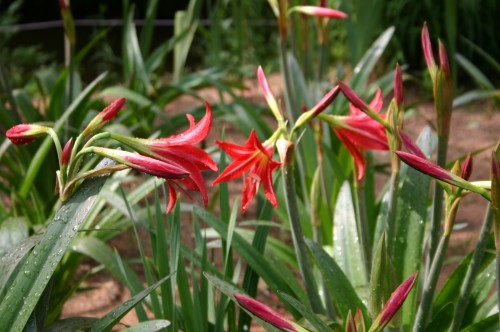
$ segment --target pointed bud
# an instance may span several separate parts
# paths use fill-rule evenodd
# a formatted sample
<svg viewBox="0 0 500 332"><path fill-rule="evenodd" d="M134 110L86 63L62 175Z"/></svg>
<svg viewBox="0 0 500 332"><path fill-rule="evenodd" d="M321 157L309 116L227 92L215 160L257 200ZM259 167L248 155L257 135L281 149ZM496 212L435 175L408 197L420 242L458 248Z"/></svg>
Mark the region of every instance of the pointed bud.
<svg viewBox="0 0 500 332"><path fill-rule="evenodd" d="M50 128L45 126L34 124L19 124L9 129L6 133L6 137L14 144L26 144L30 143L34 141L39 137L43 135L47 134Z"/></svg>
<svg viewBox="0 0 500 332"><path fill-rule="evenodd" d="M69 163L73 147L73 143L72 139L74 138L70 138L63 148L61 159L61 165L63 166L68 164Z"/></svg>
<svg viewBox="0 0 500 332"><path fill-rule="evenodd" d="M357 329L355 324L354 319L350 310L349 311L346 320L346 326L345 331L348 332L357 332Z"/></svg>
<svg viewBox="0 0 500 332"><path fill-rule="evenodd" d="M336 19L343 19L348 17L348 15L341 11L329 8L318 6L295 6L290 9L288 13L296 12L308 15L319 17L324 17Z"/></svg>
<svg viewBox="0 0 500 332"><path fill-rule="evenodd" d="M450 75L450 68L447 53L446 49L443 43L439 40L438 43L439 46L438 47L440 63L440 67L444 72L445 74L449 79Z"/></svg>
<svg viewBox="0 0 500 332"><path fill-rule="evenodd" d="M249 297L239 294L235 293L234 296L236 300L240 306L266 322L284 331L298 331L294 325L284 317L278 313L267 306Z"/></svg>
<svg viewBox="0 0 500 332"><path fill-rule="evenodd" d="M398 63L396 66L394 77L394 97L398 108L402 107L404 97L403 92L403 82L401 69Z"/></svg>
<svg viewBox="0 0 500 332"><path fill-rule="evenodd" d="M352 105L364 112L366 112L370 109L368 105L358 96L354 90L353 90L346 84L341 81L338 81L338 84L339 88Z"/></svg>
<svg viewBox="0 0 500 332"><path fill-rule="evenodd" d="M442 181L449 182L454 180L452 174L445 169L431 162L424 158L408 153L401 151L394 151L398 156L401 160L413 168L423 173Z"/></svg>
<svg viewBox="0 0 500 332"><path fill-rule="evenodd" d="M167 179L181 179L185 178L190 174L184 168L155 159L127 151L96 147L89 148L92 152L108 158L142 172L155 176Z"/></svg>
<svg viewBox="0 0 500 332"><path fill-rule="evenodd" d="M433 54L432 47L426 22L425 21L421 34L421 41L425 60L428 68L431 73L431 77L435 76L433 74L436 69L436 65Z"/></svg>
<svg viewBox="0 0 500 332"><path fill-rule="evenodd" d="M280 160L282 164L286 164L291 162L294 160L290 160L290 157L293 156L293 153L290 153L290 148L292 152L293 150L294 145L292 141L284 139L278 139L276 143L276 147L279 155L280 156Z"/></svg>
<svg viewBox="0 0 500 332"><path fill-rule="evenodd" d="M340 91L338 84L332 89L312 108L309 111L305 112L298 118L294 127L298 128L302 126L318 115L326 109L335 99L338 95Z"/></svg>
<svg viewBox="0 0 500 332"><path fill-rule="evenodd" d="M412 154L424 159L426 159L425 155L422 151L413 141L404 131L400 129L399 132L399 136L404 147Z"/></svg>
<svg viewBox="0 0 500 332"><path fill-rule="evenodd" d="M69 10L69 5L67 1L68 0L59 0L59 5L61 10Z"/></svg>
<svg viewBox="0 0 500 332"><path fill-rule="evenodd" d="M279 110L278 104L276 100L273 95L268 82L261 66L258 67L257 75L260 86L263 91L264 95L264 96L269 107L275 117L278 121L283 118Z"/></svg>
<svg viewBox="0 0 500 332"><path fill-rule="evenodd" d="M86 127L82 134L85 136L87 136L98 131L104 127L110 120L114 118L121 109L125 103L126 99L121 97L120 99L116 100L110 104L104 109L96 115Z"/></svg>
<svg viewBox="0 0 500 332"><path fill-rule="evenodd" d="M415 272L406 280L392 293L390 297L375 320L371 330L377 331L381 331L389 322L403 304L406 298L414 285L417 276L417 272ZM375 329L372 328L375 326Z"/></svg>
<svg viewBox="0 0 500 332"><path fill-rule="evenodd" d="M472 173L473 167L473 160L470 153L469 153L464 161L464 162L461 168L461 172L460 176L464 179L468 181Z"/></svg>
<svg viewBox="0 0 500 332"><path fill-rule="evenodd" d="M314 117L325 110L335 99L338 95L340 91L340 90L339 86L336 86L332 89L325 95L323 97L310 111L311 111Z"/></svg>

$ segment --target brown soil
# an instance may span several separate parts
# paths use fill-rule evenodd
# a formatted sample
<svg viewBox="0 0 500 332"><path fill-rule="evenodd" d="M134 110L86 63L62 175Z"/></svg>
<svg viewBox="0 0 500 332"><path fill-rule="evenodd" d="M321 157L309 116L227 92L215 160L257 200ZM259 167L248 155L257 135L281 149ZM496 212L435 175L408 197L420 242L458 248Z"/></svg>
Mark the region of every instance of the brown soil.
<svg viewBox="0 0 500 332"><path fill-rule="evenodd" d="M482 180L489 179L491 159L491 148L500 138L499 132L500 124L500 113L488 103L455 109L452 119L450 145L448 155L448 160L453 160L477 149L491 147L474 156L474 168L472 180ZM116 281L106 272L101 272L84 283L93 290L78 293L67 302L63 310L62 317L82 316L101 317L118 305L130 298L128 290ZM473 248L483 219L486 203L484 199L477 195L469 195L462 200L457 217L456 224L462 226L453 233L448 254L450 258L469 251ZM412 138L416 138L423 127L430 124L435 123L432 104L425 103L418 107L415 111L415 115L405 120L405 130ZM122 257L138 257L138 251L129 243L136 243L133 234L125 233L111 241L111 246L116 247ZM170 114L183 112L201 104L199 100L187 96L183 96L166 107L166 111ZM242 93L244 97L253 102L266 104L256 82L247 84L248 89ZM263 283L260 287L260 294L258 299L281 311L275 296L269 290ZM245 140L244 136L230 126L217 122L216 126L226 126L226 139L231 136L231 141L241 143ZM199 92L201 97L214 104L220 101L217 93L212 89L205 89ZM281 95L281 82L279 76L272 76L268 79L275 95ZM122 319L124 326L119 326L114 330L120 330L126 325L132 325L138 321L133 310ZM220 130L214 128L207 140L210 146L219 136ZM237 197L241 189L241 181L235 181L231 189ZM184 240L191 242L189 227L186 227L183 236ZM443 276L447 275L452 269L453 263L444 267ZM89 261L82 269L90 268L94 262ZM252 331L262 331L259 327L253 326Z"/></svg>

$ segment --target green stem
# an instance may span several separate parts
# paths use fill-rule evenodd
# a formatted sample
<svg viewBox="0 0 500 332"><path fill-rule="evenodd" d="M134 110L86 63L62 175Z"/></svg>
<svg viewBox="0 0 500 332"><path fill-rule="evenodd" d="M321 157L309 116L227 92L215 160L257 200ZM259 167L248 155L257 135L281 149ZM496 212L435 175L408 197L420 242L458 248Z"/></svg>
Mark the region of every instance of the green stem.
<svg viewBox="0 0 500 332"><path fill-rule="evenodd" d="M293 146L291 146L287 153L287 162L284 162L282 168L285 199L288 214L290 221L291 233L300 273L302 277L306 291L311 304L311 307L314 312L324 314L324 309L318 292L318 288L312 271L312 266L305 242L297 204L294 178L293 159Z"/></svg>
<svg viewBox="0 0 500 332"><path fill-rule="evenodd" d="M370 235L368 219L366 209L365 188L364 183L364 179L360 181L355 181L356 185L356 195L357 197L356 202L359 225L358 224L359 229L358 231L363 252L365 267L365 271L367 280L369 280L369 274L371 270L372 252L370 240Z"/></svg>
<svg viewBox="0 0 500 332"><path fill-rule="evenodd" d="M48 133L51 137L54 142L56 149L56 150L58 157L59 164L59 168L62 168L62 149L59 138L58 137L54 130L51 127L48 131Z"/></svg>
<svg viewBox="0 0 500 332"><path fill-rule="evenodd" d="M282 69L284 84L285 82L284 90L285 100L288 117L291 126L292 128L296 121L297 120L294 113L294 110L298 110L300 109L296 103L296 99L292 96L293 88L291 82L291 77L288 65L286 45L286 41L282 39L279 40L281 63ZM308 192L304 176L300 177L300 182L303 195L304 204L309 208L309 201L307 195ZM296 150L297 161L298 167L301 174L306 174L305 167L302 156L299 149ZM290 137L291 140L294 137Z"/></svg>
<svg viewBox="0 0 500 332"><path fill-rule="evenodd" d="M432 216L430 228L429 242L429 246L427 262L427 270L429 270L429 265L433 260L436 251L438 240L440 236L441 228L442 212L444 192L440 184L435 181L434 186L433 207L432 212ZM437 164L442 167L446 167L446 159L448 142L448 138L443 136L439 136L438 139Z"/></svg>
<svg viewBox="0 0 500 332"><path fill-rule="evenodd" d="M388 246L389 256L393 258L393 246L395 241L394 234L396 226L397 212L397 207L399 196L399 185L400 181L399 172L399 168L397 169L393 169L391 176L390 183L390 197L388 209L388 214L386 228L387 238L389 241Z"/></svg>
<svg viewBox="0 0 500 332"><path fill-rule="evenodd" d="M454 315L451 327L449 331L452 332L459 331L462 323L464 314L470 298L470 295L475 278L481 264L489 237L491 228L493 222L492 209L488 206L487 212L485 217L483 223L475 250L467 271L467 272L460 291L460 295L455 306L456 309ZM498 274L498 263L497 265L497 276Z"/></svg>
<svg viewBox="0 0 500 332"><path fill-rule="evenodd" d="M443 235L436 250L436 253L432 262L429 273L424 284L423 293L421 301L417 313L413 330L413 332L425 331L425 329L431 316L432 302L435 290L448 245L449 241L449 235Z"/></svg>

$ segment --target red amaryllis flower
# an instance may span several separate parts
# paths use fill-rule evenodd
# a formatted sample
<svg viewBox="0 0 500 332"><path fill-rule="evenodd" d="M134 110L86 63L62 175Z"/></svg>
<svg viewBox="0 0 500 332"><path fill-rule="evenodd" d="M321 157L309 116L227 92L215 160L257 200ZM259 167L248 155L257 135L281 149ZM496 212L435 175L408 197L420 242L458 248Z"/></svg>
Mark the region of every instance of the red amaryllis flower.
<svg viewBox="0 0 500 332"><path fill-rule="evenodd" d="M203 198L205 207L208 203L208 198L205 184L201 171L204 170L211 170L216 171L218 167L209 154L202 149L193 145L199 143L206 138L210 130L212 122L212 113L210 105L206 102L206 115L196 124L192 115L186 114L190 124L190 128L180 134L171 136L166 138L152 139L141 139L124 136L113 133L109 134L112 138L128 146L141 154L185 169L190 174L186 177L181 179L166 179L169 186L169 201L166 212L170 212L174 206L177 194L176 188L180 189L184 193L191 198L189 194L181 185L192 191L200 192Z"/></svg>
<svg viewBox="0 0 500 332"><path fill-rule="evenodd" d="M6 133L6 137L14 144L26 144L30 143L34 141L39 137L45 134L47 134L50 128L45 126L34 124L19 124L9 129Z"/></svg>
<svg viewBox="0 0 500 332"><path fill-rule="evenodd" d="M325 115L321 118L331 124L334 131L345 147L353 157L356 164L358 179L362 179L365 172L365 161L361 151L365 149L385 150L389 150L385 128L382 124L373 119L361 110L352 104L349 104L350 114L346 116ZM382 107L383 103L381 90L378 89L375 96L371 102L369 107L378 114Z"/></svg>
<svg viewBox="0 0 500 332"><path fill-rule="evenodd" d="M261 182L263 182L264 190L266 196L270 203L275 207L278 205L273 186L272 177L272 172L278 168L280 163L272 159L273 147L265 147L259 140L253 129L247 141L243 146L225 142L216 141L220 148L226 152L234 161L214 180L213 185L222 182L230 181L243 175L248 172L243 190L242 205L242 211L245 212L251 200L255 195L259 187Z"/></svg>

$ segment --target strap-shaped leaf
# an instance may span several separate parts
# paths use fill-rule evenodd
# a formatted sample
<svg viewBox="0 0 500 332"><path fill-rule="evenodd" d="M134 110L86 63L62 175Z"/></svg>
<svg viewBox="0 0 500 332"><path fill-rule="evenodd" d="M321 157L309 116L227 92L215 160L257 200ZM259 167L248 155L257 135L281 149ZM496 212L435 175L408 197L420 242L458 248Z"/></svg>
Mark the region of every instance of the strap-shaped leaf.
<svg viewBox="0 0 500 332"><path fill-rule="evenodd" d="M63 204L48 227L43 237L27 258L22 267L18 270L14 280L7 292L0 305L0 331L22 331L57 266L80 227L90 208L96 199L99 192L107 177L103 176L87 179L70 199ZM95 168L101 168L111 165L112 161L105 159Z"/></svg>
<svg viewBox="0 0 500 332"><path fill-rule="evenodd" d="M349 311L354 312L359 308L361 311L366 322L370 322L371 320L367 308L362 302L349 280L338 265L331 256L329 256L323 248L318 244L310 239L306 239L306 243L310 250L324 279L324 281L342 318L346 318L349 312Z"/></svg>
<svg viewBox="0 0 500 332"><path fill-rule="evenodd" d="M94 324L90 330L90 332L95 332L110 331L121 319L128 312L132 309L142 300L159 286L171 277L171 275L168 275L160 280L156 283L140 292L124 303L110 312Z"/></svg>

